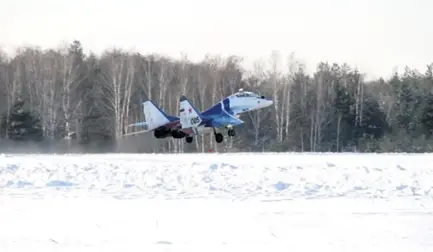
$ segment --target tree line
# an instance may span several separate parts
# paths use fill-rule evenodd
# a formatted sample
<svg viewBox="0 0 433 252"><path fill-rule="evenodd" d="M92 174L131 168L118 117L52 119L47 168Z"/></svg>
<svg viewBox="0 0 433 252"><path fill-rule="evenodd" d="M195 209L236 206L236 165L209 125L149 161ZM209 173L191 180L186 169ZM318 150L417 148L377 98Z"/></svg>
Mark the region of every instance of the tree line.
<svg viewBox="0 0 433 252"><path fill-rule="evenodd" d="M225 152L248 151L381 152L423 152L432 150L433 116L433 64L427 65L424 72L406 67L403 74L394 73L391 78L366 81L363 73L347 64L320 62L313 74L307 74L304 65L291 57L286 70L279 67L280 54L274 52L267 62L257 62L251 72L242 68L242 58L235 56L226 57L206 56L201 62L193 63L184 56L178 60L154 54L144 55L115 48L98 55L92 53L86 55L80 42L75 40L65 48L44 50L34 47L21 47L13 57L0 52L0 151L85 152L159 152L164 153L221 151ZM198 109L204 110L228 95L236 92L241 88L273 98L273 107L243 114L241 118L246 123L238 128L236 138L228 138L221 144L216 144L212 134L196 137L193 143L188 144L183 140L155 140L152 134L141 134L127 137L123 134L141 130L127 125L144 119L141 105L144 100L151 99L169 114L178 115L179 97L184 93Z"/></svg>

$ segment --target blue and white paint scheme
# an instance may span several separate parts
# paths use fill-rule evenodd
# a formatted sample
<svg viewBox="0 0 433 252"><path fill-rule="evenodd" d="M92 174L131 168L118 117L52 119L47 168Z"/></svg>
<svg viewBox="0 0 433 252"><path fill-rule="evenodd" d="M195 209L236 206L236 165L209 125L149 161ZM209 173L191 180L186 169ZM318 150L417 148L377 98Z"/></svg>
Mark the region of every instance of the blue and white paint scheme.
<svg viewBox="0 0 433 252"><path fill-rule="evenodd" d="M219 143L223 141L223 135L217 132L217 128L224 128L228 129L228 136L232 137L236 135L233 127L245 123L238 118L240 114L271 106L274 102L270 99L252 92L242 90L225 98L210 108L202 112L198 111L183 94L180 98L179 117L176 117L167 115L152 102L143 103L146 122L139 122L131 125L134 126L147 125L146 131L154 131L155 138L165 138L170 136L174 138L185 138L188 143L192 142L193 136L214 132L216 141Z"/></svg>
<svg viewBox="0 0 433 252"><path fill-rule="evenodd" d="M270 106L274 103L272 100L256 94L252 92L245 92L241 89L238 93L233 94L224 99L206 111L202 112L202 115L209 118L214 118L215 122L219 122L223 124L227 124L231 122L235 125L240 124L238 121L232 121L237 119L236 117L241 114L247 112L252 111ZM224 123L224 120L228 122ZM216 124L215 127L219 127Z"/></svg>

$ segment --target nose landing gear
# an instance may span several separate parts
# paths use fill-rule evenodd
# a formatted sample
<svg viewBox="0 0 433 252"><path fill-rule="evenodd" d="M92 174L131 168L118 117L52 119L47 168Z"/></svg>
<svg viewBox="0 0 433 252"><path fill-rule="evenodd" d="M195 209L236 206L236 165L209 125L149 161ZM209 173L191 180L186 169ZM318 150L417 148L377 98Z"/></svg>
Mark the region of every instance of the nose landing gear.
<svg viewBox="0 0 433 252"><path fill-rule="evenodd" d="M236 131L233 129L229 129L227 133L229 135L227 136L234 137L236 135Z"/></svg>
<svg viewBox="0 0 433 252"><path fill-rule="evenodd" d="M221 143L222 142L224 137L223 136L221 133L218 133L214 130L215 139L217 143ZM236 135L236 131L231 127L226 127L228 128L227 135L230 137L234 137Z"/></svg>

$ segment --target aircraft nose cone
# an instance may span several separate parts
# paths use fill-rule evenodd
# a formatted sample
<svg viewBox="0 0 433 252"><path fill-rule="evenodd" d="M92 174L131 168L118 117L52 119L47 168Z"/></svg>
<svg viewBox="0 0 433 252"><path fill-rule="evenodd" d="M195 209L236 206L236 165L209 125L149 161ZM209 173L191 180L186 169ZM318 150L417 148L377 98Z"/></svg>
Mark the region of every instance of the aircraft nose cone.
<svg viewBox="0 0 433 252"><path fill-rule="evenodd" d="M267 106L271 106L273 104L273 100L272 100L269 98L266 99L266 104Z"/></svg>
<svg viewBox="0 0 433 252"><path fill-rule="evenodd" d="M263 95L260 100L258 102L258 108L262 108L270 106L274 103L272 99L268 98L265 98Z"/></svg>

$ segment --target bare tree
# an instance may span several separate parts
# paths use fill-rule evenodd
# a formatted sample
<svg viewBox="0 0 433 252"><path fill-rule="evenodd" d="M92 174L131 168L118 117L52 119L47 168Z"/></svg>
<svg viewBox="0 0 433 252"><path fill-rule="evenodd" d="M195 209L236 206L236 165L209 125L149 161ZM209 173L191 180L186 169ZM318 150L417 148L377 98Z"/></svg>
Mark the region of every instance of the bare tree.
<svg viewBox="0 0 433 252"><path fill-rule="evenodd" d="M267 77L263 74L265 73L264 68L264 64L260 61L259 61L254 62L254 63L252 76L249 78L253 80L248 81L248 87L254 90L259 90L263 88L262 85L264 85L266 81L265 78ZM263 125L262 124L262 120L265 118L264 113L269 113L269 109L268 112L266 112L262 113L262 110L252 112L248 112L249 119L251 120L253 129L254 139L254 145L257 146L260 144L260 134L262 130Z"/></svg>
<svg viewBox="0 0 433 252"><path fill-rule="evenodd" d="M275 120L277 136L276 137L278 143L281 143L283 140L283 128L284 116L282 113L282 106L285 104L281 104L280 98L281 82L281 73L279 63L280 65L280 57L279 52L273 51L271 56L270 63L270 68L269 75L272 88L273 92L273 96L275 113Z"/></svg>
<svg viewBox="0 0 433 252"><path fill-rule="evenodd" d="M153 67L155 58L155 55L149 55L148 57L144 57L140 59L141 68L143 69L144 77L142 81L143 88L145 93L146 93L148 99L150 100L154 99L152 94L153 90L155 87L153 80L153 75L154 71Z"/></svg>
<svg viewBox="0 0 433 252"><path fill-rule="evenodd" d="M290 133L291 117L291 106L292 98L291 100L292 92L292 87L293 85L295 72L297 72L298 63L294 58L294 53L293 53L289 55L288 64L288 71L286 79L286 82L284 86L284 99L285 103L284 107L285 113L285 127L284 132L286 137L288 137Z"/></svg>
<svg viewBox="0 0 433 252"><path fill-rule="evenodd" d="M40 87L38 87L41 97L41 108L40 110L42 115L44 136L50 139L55 139L58 129L60 108L62 103L60 102L61 98L61 94L60 89L62 88L58 83L61 74L59 70L63 69L62 66L63 61L63 57L60 53L50 50L44 54L44 58L42 68L42 75L43 73L42 83ZM69 96L73 94L70 93Z"/></svg>
<svg viewBox="0 0 433 252"><path fill-rule="evenodd" d="M123 135L125 124L124 120L126 117L128 112L130 100L132 84L134 80L135 61L133 57L119 50L114 50L113 52L107 53L103 59L104 63L104 67L102 75L102 81L105 92L107 96L105 101L106 107L113 115L114 123L114 134L117 138Z"/></svg>
<svg viewBox="0 0 433 252"><path fill-rule="evenodd" d="M7 88L9 83L10 83L9 70L9 61L7 56L5 52L0 48L0 109L0 132L4 132L5 129L2 129L3 121L4 120L8 120L7 118L9 113L9 109L10 105L8 100L9 96ZM0 138L0 143L1 141L1 136ZM6 134L7 136L7 132L5 132Z"/></svg>
<svg viewBox="0 0 433 252"><path fill-rule="evenodd" d="M84 56L80 42L75 41L62 56L61 69L60 75L62 83L61 98L62 109L64 120L64 139L70 140L75 131L76 126L72 124L76 122L75 114L77 116L77 112L82 103L82 97L76 97L77 89L80 88L80 84L84 81L87 76L86 69L84 62Z"/></svg>
<svg viewBox="0 0 433 252"><path fill-rule="evenodd" d="M159 62L158 78L159 90L159 103L163 108L170 109L170 107L166 105L167 94L168 88L169 83L173 81L174 75L174 68L173 64L168 61L168 60L161 58Z"/></svg>

